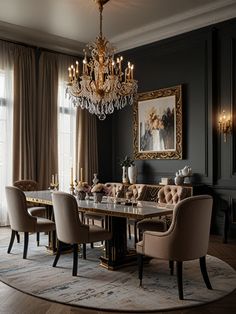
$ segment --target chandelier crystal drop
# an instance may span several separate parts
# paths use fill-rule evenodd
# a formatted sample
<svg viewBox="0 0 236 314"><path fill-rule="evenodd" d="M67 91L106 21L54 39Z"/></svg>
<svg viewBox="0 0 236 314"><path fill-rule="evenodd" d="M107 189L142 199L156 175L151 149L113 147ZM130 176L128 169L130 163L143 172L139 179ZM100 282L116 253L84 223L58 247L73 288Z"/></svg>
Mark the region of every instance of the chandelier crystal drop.
<svg viewBox="0 0 236 314"><path fill-rule="evenodd" d="M113 113L115 108L120 110L128 104L132 105L136 97L138 85L136 80L134 80L134 65L129 62L123 73L122 68L123 57L121 56L115 58L114 53L114 49L108 40L103 36L102 29L102 13L104 4L110 0L94 0L99 4L100 20L100 33L95 42L87 45L89 49L91 57L88 59L86 50L84 48L84 57L82 65L82 73L80 73L80 65L78 61L73 65L68 68L69 76L69 80L66 92L69 96L75 106L78 106L83 109L87 109L92 114L97 115L100 120L104 120L106 116Z"/></svg>

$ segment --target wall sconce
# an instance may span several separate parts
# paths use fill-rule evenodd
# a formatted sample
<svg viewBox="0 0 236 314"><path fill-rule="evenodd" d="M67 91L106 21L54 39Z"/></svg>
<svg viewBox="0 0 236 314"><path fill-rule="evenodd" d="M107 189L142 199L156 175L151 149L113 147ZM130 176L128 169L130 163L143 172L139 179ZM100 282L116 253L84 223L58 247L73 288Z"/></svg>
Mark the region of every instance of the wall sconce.
<svg viewBox="0 0 236 314"><path fill-rule="evenodd" d="M226 114L224 110L223 109L222 113L219 118L219 129L220 133L223 133L224 141L225 143L227 140L227 134L230 134L232 131L232 122L230 118L230 114L227 119Z"/></svg>

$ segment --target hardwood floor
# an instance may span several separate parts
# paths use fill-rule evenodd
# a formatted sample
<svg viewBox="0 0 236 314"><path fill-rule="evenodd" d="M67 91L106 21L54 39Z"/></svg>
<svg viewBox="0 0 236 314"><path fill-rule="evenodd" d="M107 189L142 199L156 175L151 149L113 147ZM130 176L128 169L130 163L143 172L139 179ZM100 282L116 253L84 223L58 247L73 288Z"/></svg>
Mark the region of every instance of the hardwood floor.
<svg viewBox="0 0 236 314"><path fill-rule="evenodd" d="M110 312L104 312L85 309L76 307L68 306L34 297L28 295L10 287L0 282L0 313L3 314L51 314L55 313L60 314L76 313L83 314L90 314L112 313ZM163 312L159 312L157 313L174 314L212 314L210 313L219 314L230 314L236 313L236 290L234 292L222 299L212 303L202 306L183 310ZM236 241L231 241L227 244L222 244L222 238L218 236L210 236L209 254L217 257L225 261L236 269Z"/></svg>

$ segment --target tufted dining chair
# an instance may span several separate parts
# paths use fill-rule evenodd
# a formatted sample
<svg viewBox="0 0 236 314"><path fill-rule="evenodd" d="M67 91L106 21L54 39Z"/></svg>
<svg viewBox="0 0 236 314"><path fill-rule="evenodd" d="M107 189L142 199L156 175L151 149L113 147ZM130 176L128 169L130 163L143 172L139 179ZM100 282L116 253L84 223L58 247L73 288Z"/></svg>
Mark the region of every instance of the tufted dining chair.
<svg viewBox="0 0 236 314"><path fill-rule="evenodd" d="M52 267L56 267L58 261L61 253L62 247L62 243L73 244L73 266L72 275L77 277L78 257L78 244L83 244L83 258L86 259L86 243L91 243L111 239L112 235L109 231L99 226L93 225L85 225L80 221L77 203L75 197L67 193L61 192L54 192L52 196L53 203L53 207L55 219L57 236L58 240L58 247L56 256Z"/></svg>
<svg viewBox="0 0 236 314"><path fill-rule="evenodd" d="M206 266L206 256L208 248L213 200L211 196L207 195L200 195L186 198L176 204L173 213L173 219L169 229L165 232L145 231L143 235L143 240L137 243L136 248L138 255L139 273L140 285L142 285L143 269L143 256L146 255L153 258L176 261L177 267L177 278L179 297L182 301L183 297L183 293L182 270L183 262L193 260L199 258L202 275L208 289L212 289L208 276Z"/></svg>
<svg viewBox="0 0 236 314"><path fill-rule="evenodd" d="M146 186L145 184L134 184L130 185L125 193L126 198L129 200L133 199L133 200L137 201L146 199L145 198ZM137 226L137 220L135 219L129 219L128 222L128 236L130 240L131 238L131 226L133 223L134 231L134 241L136 244L137 240L137 229L136 224Z"/></svg>
<svg viewBox="0 0 236 314"><path fill-rule="evenodd" d="M124 185L121 183L111 182L107 182L109 183L105 183L105 185L109 190L109 196L114 197L123 197L124 195ZM84 215L84 217L86 221L87 224L91 224L89 223L91 222L93 226L96 220L101 222L101 225L104 229L104 215L92 212L86 212ZM93 243L91 243L91 247L93 247Z"/></svg>
<svg viewBox="0 0 236 314"><path fill-rule="evenodd" d="M158 202L160 205L167 204L171 204L175 205L176 204L180 201L189 196L192 196L189 194L189 190L182 186L170 185L166 185L161 188L158 192ZM138 222L137 224L137 228L139 229L141 235L145 230L156 231L165 231L169 227L171 223L172 215L167 215L167 216L160 218L150 218L144 219Z"/></svg>
<svg viewBox="0 0 236 314"><path fill-rule="evenodd" d="M7 253L10 253L14 242L15 237L18 232L24 232L24 243L23 258L26 259L27 257L28 243L29 237L29 233L47 232L55 230L55 223L49 219L38 217L34 217L30 215L27 209L27 204L25 195L23 191L16 187L10 186L5 187L7 203L10 223L11 229L12 230L11 237Z"/></svg>
<svg viewBox="0 0 236 314"><path fill-rule="evenodd" d="M37 191L38 189L38 182L31 180L27 179L29 180L19 180L14 182L13 185L23 191ZM42 206L36 206L29 204L31 203L26 203L28 204L28 211L30 214L30 215L38 217L46 218L46 208ZM40 238L40 236L38 232L36 236L37 241L37 245L39 246Z"/></svg>

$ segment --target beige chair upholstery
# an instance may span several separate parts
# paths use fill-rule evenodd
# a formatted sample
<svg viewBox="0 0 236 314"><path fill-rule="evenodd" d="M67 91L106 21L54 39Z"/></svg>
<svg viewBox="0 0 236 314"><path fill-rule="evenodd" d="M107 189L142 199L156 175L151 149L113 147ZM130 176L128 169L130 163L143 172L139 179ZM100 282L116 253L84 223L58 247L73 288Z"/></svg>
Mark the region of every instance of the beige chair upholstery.
<svg viewBox="0 0 236 314"><path fill-rule="evenodd" d="M110 190L109 196L114 197L123 197L124 195L124 186L122 183L108 182L110 183L105 183L105 184ZM101 226L104 227L104 215L99 214L92 212L86 212L85 216L84 214L87 223L89 224L91 219L93 226L95 220L101 221ZM93 247L92 243L91 246Z"/></svg>
<svg viewBox="0 0 236 314"><path fill-rule="evenodd" d="M18 180L13 183L13 185L23 191L37 191L38 189L38 184L36 181L32 180ZM30 214L30 215L38 217L46 218L47 215L46 214L47 212L45 207L41 206L35 206L34 204L27 202L28 211ZM40 238L40 236L38 232L37 235L37 239L36 237L37 243L38 247L39 246Z"/></svg>
<svg viewBox="0 0 236 314"><path fill-rule="evenodd" d="M158 202L160 203L173 204L177 204L179 201L184 199L187 195L187 189L181 186L171 185L167 185L165 186L159 190L158 195Z"/></svg>
<svg viewBox="0 0 236 314"><path fill-rule="evenodd" d="M129 186L127 191L126 193L126 197L129 199L133 199L131 198L138 200L144 200L144 197L146 189L146 185L144 184L134 184Z"/></svg>
<svg viewBox="0 0 236 314"><path fill-rule="evenodd" d="M145 231L143 235L143 241L137 243L136 248L137 252L139 255L139 274L140 284L142 284L142 268L143 270L142 256L145 255L155 258L164 259L172 261L176 261L177 267L177 277L179 292L179 298L183 300L182 268L182 262L200 258L200 265L202 274L205 282L208 289L212 289L207 273L205 257L207 253L209 240L212 206L213 201L211 196L205 195L201 195L199 196L193 196L185 199L176 204L173 213L173 219L170 228L165 232Z"/></svg>
<svg viewBox="0 0 236 314"><path fill-rule="evenodd" d="M124 193L125 187L122 183L111 182L108 182L104 184L110 189L110 196L115 197L124 197Z"/></svg>
<svg viewBox="0 0 236 314"><path fill-rule="evenodd" d="M48 219L38 217L34 217L29 214L27 208L27 204L25 194L18 188L9 186L5 188L10 224L12 231L10 243L8 249L8 253L10 253L17 232L24 232L24 246L23 259L27 258L28 240L29 232L32 233L43 232L47 232L55 230L55 223Z"/></svg>
<svg viewBox="0 0 236 314"><path fill-rule="evenodd" d="M36 181L32 180L18 180L13 183L13 186L17 187L23 191L37 191L38 189L38 184ZM46 215L46 208L41 206L31 206L31 204L28 208L29 213L33 216L44 217L45 219Z"/></svg>
<svg viewBox="0 0 236 314"><path fill-rule="evenodd" d="M167 185L163 187L158 191L158 203L167 204L176 204L180 201L189 196L189 189L187 189L181 186L171 185ZM140 233L142 233L146 230L155 231L163 231L167 230L171 223L172 215L170 215L160 218L143 219L137 223L137 227L140 231Z"/></svg>
<svg viewBox="0 0 236 314"><path fill-rule="evenodd" d="M53 266L54 267L56 266L61 253L62 242L73 245L73 270L72 272L73 276L77 276L78 252L78 244L83 244L83 257L86 258L86 243L90 243L97 242L103 240L107 240L111 239L112 235L110 232L98 226L92 225L85 225L80 221L77 203L75 197L67 193L61 192L54 192L52 196L54 213L56 226L57 237L59 241L58 246L57 254L54 261Z"/></svg>

